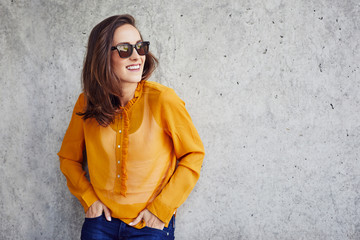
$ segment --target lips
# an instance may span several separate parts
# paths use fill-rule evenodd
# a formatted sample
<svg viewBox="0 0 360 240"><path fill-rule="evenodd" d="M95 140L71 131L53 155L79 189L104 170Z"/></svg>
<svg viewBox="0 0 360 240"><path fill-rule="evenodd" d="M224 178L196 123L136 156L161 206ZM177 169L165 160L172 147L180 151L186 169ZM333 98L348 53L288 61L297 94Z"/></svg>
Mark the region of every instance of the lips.
<svg viewBox="0 0 360 240"><path fill-rule="evenodd" d="M128 70L139 70L140 68L140 64L132 64L134 65L130 65L126 67Z"/></svg>

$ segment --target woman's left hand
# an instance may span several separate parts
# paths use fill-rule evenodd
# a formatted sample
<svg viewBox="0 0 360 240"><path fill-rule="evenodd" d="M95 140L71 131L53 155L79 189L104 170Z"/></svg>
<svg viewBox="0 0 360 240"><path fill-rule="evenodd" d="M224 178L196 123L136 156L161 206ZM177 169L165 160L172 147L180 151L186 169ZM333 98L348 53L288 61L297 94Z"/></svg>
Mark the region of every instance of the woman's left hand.
<svg viewBox="0 0 360 240"><path fill-rule="evenodd" d="M131 226L137 225L142 219L145 221L147 227L154 228L162 230L164 229L165 223L164 223L147 209L144 209L144 210L140 212L136 219L129 224Z"/></svg>

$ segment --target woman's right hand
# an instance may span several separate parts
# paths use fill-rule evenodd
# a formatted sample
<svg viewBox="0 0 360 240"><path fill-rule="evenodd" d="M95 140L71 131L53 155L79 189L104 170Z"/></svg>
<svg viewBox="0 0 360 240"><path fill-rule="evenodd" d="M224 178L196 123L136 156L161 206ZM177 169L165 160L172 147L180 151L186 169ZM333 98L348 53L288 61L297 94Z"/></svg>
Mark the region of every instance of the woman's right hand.
<svg viewBox="0 0 360 240"><path fill-rule="evenodd" d="M109 209L99 200L98 200L91 205L86 213L86 218L95 218L101 216L104 211L105 216L107 220L107 221L111 221L111 214Z"/></svg>

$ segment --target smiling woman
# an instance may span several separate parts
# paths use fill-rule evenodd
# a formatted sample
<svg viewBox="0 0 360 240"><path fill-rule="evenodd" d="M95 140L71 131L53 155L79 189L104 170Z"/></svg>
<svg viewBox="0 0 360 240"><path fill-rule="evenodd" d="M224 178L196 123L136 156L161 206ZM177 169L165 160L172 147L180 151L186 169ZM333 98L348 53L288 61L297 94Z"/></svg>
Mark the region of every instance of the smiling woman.
<svg viewBox="0 0 360 240"><path fill-rule="evenodd" d="M183 102L173 90L158 83L147 81L158 62L149 50L150 43L144 40L135 26L135 20L129 15L120 15L108 18L95 26L90 35L82 76L83 90L75 105L71 121L65 135L59 154L61 170L66 177L69 189L79 200L85 211L85 218L81 235L81 239L174 239L174 223L176 210L186 199L198 180L204 155L203 145ZM91 182L85 177L85 172L82 167L84 148L86 151Z"/></svg>
<svg viewBox="0 0 360 240"><path fill-rule="evenodd" d="M82 74L84 93L87 98L87 108L85 112L80 114L86 119L94 117L100 124L105 127L113 120L121 100L120 96L124 94L131 93L127 96L124 96L122 106L125 106L127 101L132 98L131 94L133 94L137 84L141 80L147 80L155 69L158 60L149 51L149 42L147 45L145 54L136 48L137 51L132 51L133 47L130 42L139 44L142 40L141 35L135 26L135 21L133 17L129 15L121 15L108 18L96 25L92 31L89 38L87 53ZM130 69L123 69L125 67L136 64L141 68L132 75ZM123 53L124 46L128 46L127 54ZM126 84L129 80L134 84ZM116 54L115 48L119 52Z"/></svg>
<svg viewBox="0 0 360 240"><path fill-rule="evenodd" d="M112 51L111 58L111 65L114 72L116 76L120 79L122 87L128 88L129 87L135 89L138 83L141 79L144 65L146 57L144 50L140 51L137 49L144 49L145 43L142 43L140 34L137 29L133 25L125 24L115 30L113 38L113 44L118 51L119 55L114 51ZM132 51L133 47L135 47L137 51ZM127 102L120 104L123 106L125 106Z"/></svg>

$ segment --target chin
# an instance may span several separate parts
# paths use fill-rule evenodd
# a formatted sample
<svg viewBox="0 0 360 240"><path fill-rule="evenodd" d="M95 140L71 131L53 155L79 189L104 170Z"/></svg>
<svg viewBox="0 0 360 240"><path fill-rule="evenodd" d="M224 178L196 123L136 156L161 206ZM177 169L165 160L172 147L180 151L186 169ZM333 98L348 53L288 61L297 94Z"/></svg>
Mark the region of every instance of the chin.
<svg viewBox="0 0 360 240"><path fill-rule="evenodd" d="M131 83L139 83L141 80L141 76L140 78L136 78L126 79L122 79L122 82Z"/></svg>

